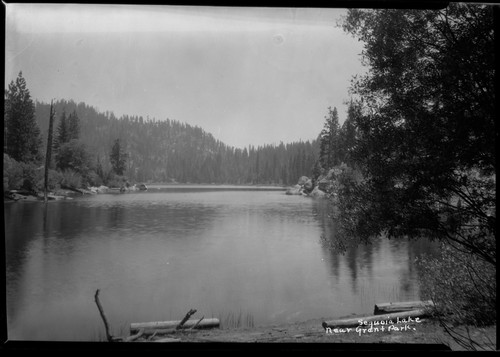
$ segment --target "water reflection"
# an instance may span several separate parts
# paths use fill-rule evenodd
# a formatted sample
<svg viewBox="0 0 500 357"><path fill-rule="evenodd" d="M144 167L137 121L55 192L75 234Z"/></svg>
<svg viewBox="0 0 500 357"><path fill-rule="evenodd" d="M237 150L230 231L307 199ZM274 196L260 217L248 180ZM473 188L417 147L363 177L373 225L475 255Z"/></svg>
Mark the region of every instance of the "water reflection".
<svg viewBox="0 0 500 357"><path fill-rule="evenodd" d="M23 339L89 340L103 327L92 297L96 289L101 289L101 301L112 324L117 329L126 329L131 322L179 319L191 308L196 308L207 317L223 317L229 314L250 313L257 326L372 312L374 303L379 302L417 297L416 272L412 264L414 258L429 249L424 243L401 240L397 242L377 238L369 245L358 245L340 238L335 223L329 216L328 201L312 200L298 196L288 196L278 191L219 191L212 189L194 192L188 189L115 195L100 195L44 204L17 203L5 205L8 323L10 338Z"/></svg>
<svg viewBox="0 0 500 357"><path fill-rule="evenodd" d="M406 238L395 238L390 240L384 237L372 237L369 242L363 243L340 235L337 222L331 217L332 208L328 202L317 201L313 207L314 215L322 229L321 238L321 244L324 256L324 260L328 262L330 274L331 284L336 292L335 296L336 302L332 307L332 314L337 317L363 313L372 313L374 304L381 302L417 300L421 297L418 287L418 273L415 268L415 259L423 254L431 254L437 249L436 244L426 239L410 240ZM351 289L345 288L347 279ZM341 285L344 289L335 289ZM347 274L342 269L347 269Z"/></svg>

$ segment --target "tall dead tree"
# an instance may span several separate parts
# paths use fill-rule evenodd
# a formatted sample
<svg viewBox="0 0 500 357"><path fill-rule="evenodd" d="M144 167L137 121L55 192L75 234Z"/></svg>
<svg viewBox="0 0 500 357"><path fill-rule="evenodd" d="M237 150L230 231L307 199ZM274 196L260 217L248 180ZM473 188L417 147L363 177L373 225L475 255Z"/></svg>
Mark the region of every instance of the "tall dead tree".
<svg viewBox="0 0 500 357"><path fill-rule="evenodd" d="M48 189L48 177L51 160L52 148L53 125L54 118L55 114L55 111L53 107L53 100L51 100L50 113L49 127L48 132L47 148L46 155L45 171L44 188L44 200L46 203L48 199L47 195Z"/></svg>

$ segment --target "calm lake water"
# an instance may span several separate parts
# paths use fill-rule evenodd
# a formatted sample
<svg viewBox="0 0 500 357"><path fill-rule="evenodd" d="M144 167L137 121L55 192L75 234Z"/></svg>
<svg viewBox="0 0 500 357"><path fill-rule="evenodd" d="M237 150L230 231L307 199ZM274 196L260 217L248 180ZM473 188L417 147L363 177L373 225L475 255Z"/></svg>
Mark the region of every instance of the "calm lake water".
<svg viewBox="0 0 500 357"><path fill-rule="evenodd" d="M343 255L332 248L336 242L334 222L329 218L325 201L296 196L287 196L282 189L247 189L225 186L176 186L167 188L153 187L148 191L123 194L102 194L49 203L25 202L5 203L8 338L13 340L98 340L104 337L103 324L94 300L95 289L100 289L100 299L114 335L128 335L129 323L181 319L191 307L199 311L192 317L218 317L226 325L240 317L243 325L252 318L254 325L270 325L311 319L343 317L353 314L373 313L374 303L420 299L414 260L419 254L432 251L432 245L424 241L375 239L373 244L351 247Z"/></svg>

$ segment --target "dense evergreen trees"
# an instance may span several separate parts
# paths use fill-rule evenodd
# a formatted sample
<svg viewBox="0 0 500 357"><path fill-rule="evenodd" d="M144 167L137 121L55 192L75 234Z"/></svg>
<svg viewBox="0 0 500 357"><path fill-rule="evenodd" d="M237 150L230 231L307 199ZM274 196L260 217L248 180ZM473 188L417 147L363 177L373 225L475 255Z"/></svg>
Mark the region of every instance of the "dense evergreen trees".
<svg viewBox="0 0 500 357"><path fill-rule="evenodd" d="M112 167L109 159L116 140L119 140L121 152L127 156L124 166L123 174L131 181L140 182L171 182L247 184L294 184L301 175L312 176L312 168L319 151L318 140L274 145L252 146L243 149L231 147L217 140L210 134L198 127L168 119L163 121L128 115L118 118L109 112L101 113L86 104L62 100L54 103L57 112L71 112L79 119L80 139L93 155L91 166L101 173L100 177L107 178ZM49 104L36 102L36 116L43 133L48 126ZM69 121L67 117L65 126L69 129ZM62 115L58 128L62 126Z"/></svg>
<svg viewBox="0 0 500 357"><path fill-rule="evenodd" d="M40 130L35 119L35 108L25 81L21 71L15 81L12 81L5 92L4 125L4 152L13 159L19 162L37 162L42 159Z"/></svg>
<svg viewBox="0 0 500 357"><path fill-rule="evenodd" d="M4 159L3 182L4 191L10 189L22 189L33 192L43 188L43 167L42 160L44 155L41 149L42 141L40 130L35 117L35 109L26 81L20 72L16 80L11 82L4 94L5 105L4 108Z"/></svg>

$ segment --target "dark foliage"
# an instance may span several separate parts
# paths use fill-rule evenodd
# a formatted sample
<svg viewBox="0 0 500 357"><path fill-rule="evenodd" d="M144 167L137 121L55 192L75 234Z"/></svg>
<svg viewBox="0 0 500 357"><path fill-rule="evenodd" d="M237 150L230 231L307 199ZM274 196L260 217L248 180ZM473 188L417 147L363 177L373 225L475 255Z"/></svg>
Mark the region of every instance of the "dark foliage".
<svg viewBox="0 0 500 357"><path fill-rule="evenodd" d="M11 158L19 162L31 162L40 161L42 157L41 150L41 140L40 131L35 118L35 108L28 89L25 80L20 72L15 82L12 81L5 92L4 123L4 152L8 154Z"/></svg>
<svg viewBox="0 0 500 357"><path fill-rule="evenodd" d="M112 169L108 159L115 140L120 139L127 157L124 174L130 181L141 182L175 182L234 184L295 184L300 176L310 176L319 151L318 141L297 142L277 145L251 146L242 149L227 146L199 127L168 119L162 121L134 116L125 116L118 118L109 112L101 113L83 103L62 100L54 103L57 112L69 111L74 112L79 119L80 139L92 154L96 165L99 156L103 181ZM36 102L36 118L42 130L48 129L49 104Z"/></svg>

